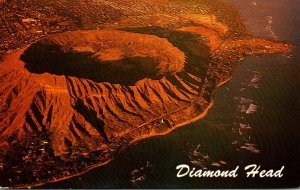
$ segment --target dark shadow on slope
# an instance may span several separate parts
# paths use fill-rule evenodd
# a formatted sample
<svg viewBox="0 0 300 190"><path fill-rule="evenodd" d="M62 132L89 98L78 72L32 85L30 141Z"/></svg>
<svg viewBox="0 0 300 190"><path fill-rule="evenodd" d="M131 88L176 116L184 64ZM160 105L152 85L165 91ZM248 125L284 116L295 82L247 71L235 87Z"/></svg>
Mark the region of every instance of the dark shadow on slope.
<svg viewBox="0 0 300 190"><path fill-rule="evenodd" d="M89 109L85 106L84 102L80 99L79 98L73 107L73 109L74 109L84 117L86 121L90 123L98 132L103 138L106 143L109 143L109 140L104 130L104 125L105 125L103 121L97 117L97 113L95 110Z"/></svg>
<svg viewBox="0 0 300 190"><path fill-rule="evenodd" d="M210 51L208 47L204 43L199 40L200 35L190 33L181 31L164 29L164 28L153 26L148 27L126 28L122 28L121 30L129 32L144 34L153 35L157 36L161 38L166 38L172 45L180 50L185 53L186 57L186 62L184 66L185 71L201 78L205 78L207 71L209 67Z"/></svg>

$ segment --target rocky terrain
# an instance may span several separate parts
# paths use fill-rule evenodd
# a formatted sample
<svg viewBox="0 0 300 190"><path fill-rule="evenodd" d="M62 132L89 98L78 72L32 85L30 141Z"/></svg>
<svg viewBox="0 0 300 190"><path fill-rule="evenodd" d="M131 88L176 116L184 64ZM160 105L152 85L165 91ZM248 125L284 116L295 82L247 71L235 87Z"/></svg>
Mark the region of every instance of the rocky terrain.
<svg viewBox="0 0 300 190"><path fill-rule="evenodd" d="M292 47L287 43L258 38L248 35L236 10L231 6L220 1L196 0L185 1L175 0L158 0L86 1L73 0L71 5L66 1L57 0L49 2L41 1L32 1L25 5L17 1L1 1L2 36L1 40L3 56L0 66L0 178L1 186L25 187L63 179L77 175L90 169L108 163L120 151L136 140L156 135L163 135L178 127L203 117L212 103L214 92L217 86L230 79L236 62L243 59L245 55L284 52ZM20 20L12 20L14 10L18 10ZM24 29L14 31L18 26Z"/></svg>

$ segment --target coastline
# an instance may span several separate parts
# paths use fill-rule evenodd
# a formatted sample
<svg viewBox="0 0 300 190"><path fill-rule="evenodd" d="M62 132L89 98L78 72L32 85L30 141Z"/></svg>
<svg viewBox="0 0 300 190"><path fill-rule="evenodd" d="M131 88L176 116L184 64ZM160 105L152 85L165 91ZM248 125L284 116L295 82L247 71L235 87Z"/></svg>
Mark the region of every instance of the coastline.
<svg viewBox="0 0 300 190"><path fill-rule="evenodd" d="M53 183L76 177L80 176L94 169L105 165L111 162L120 151L122 151L132 144L133 144L144 139L149 138L156 136L162 136L172 132L173 131L178 128L184 126L201 119L205 117L210 109L214 103L214 97L210 97L209 101L206 101L204 110L200 109L200 111L196 110L194 113L199 114L188 120L181 123L176 124L162 132L155 132L152 134L141 135L129 142L124 143L125 146L120 148L116 154L111 154L108 156L106 161L99 163L91 164L90 167L87 167L81 172L66 176L61 176L63 177L56 179L54 175L53 178L55 179L35 184L20 185L12 186L17 188L38 187L46 184ZM260 50L256 50L257 44L252 41L244 39L245 40L235 41L225 43L218 41L220 37L223 32L217 32L213 37L212 32L213 30L203 32L201 27L201 30L194 32L196 33L205 36L206 33L206 38L211 39L216 36L218 42L213 45L205 44L210 47L213 52L217 49L221 53L216 52L216 54L211 53L217 57L215 58L218 68L220 63L220 68L223 69L221 62L231 63L238 62L236 57L236 61L229 61L218 59L224 54L226 58L226 53L230 55L232 54L223 48L228 45L229 49L240 48L236 53L239 57L245 54L251 55L252 54L259 53L263 54L281 51L284 50L281 46L276 48L277 47L270 47L275 44L272 44L266 51L264 47ZM230 80L232 76L226 76L226 80L222 81L222 77L220 77L221 81L213 86L214 87L212 91L216 90L219 87L226 83ZM145 126L152 123L151 121L138 126L137 128L143 129ZM197 103L197 101L193 102L193 103L183 107L184 109L189 108L193 108L194 103ZM165 115L171 115L177 112L181 113L181 107L179 110L175 110L175 112L170 112ZM249 46L251 50L245 51L242 46L244 45ZM266 42L262 40L261 44L267 45L271 42ZM228 67L228 71L234 68L232 67ZM192 31L187 30L186 32L194 33ZM153 120L157 120L161 117L159 117ZM126 135L122 136L126 138ZM199 29L198 27L195 29ZM241 45L238 44L241 43Z"/></svg>
<svg viewBox="0 0 300 190"><path fill-rule="evenodd" d="M210 108L212 108L212 107L214 103L214 99L212 97L211 100L207 107L197 116L187 121L178 124L171 128L170 128L164 132L160 133L155 133L150 135L142 136L131 141L124 147L119 150L121 151L125 149L129 146L135 143L144 139L153 137L158 136L162 136L170 133L176 129L183 126L187 125L191 123L199 120L205 117L207 114ZM106 161L98 164L93 165L85 170L81 172L68 176L53 180L49 180L49 181L36 184L32 184L22 185L11 186L11 187L16 188L22 188L39 187L48 184L57 182L76 177L78 177L92 170L105 165L111 162L114 158L114 155L113 157ZM227 79L217 84L215 88L213 89L216 89L221 86L225 84L231 80L232 76L228 77L226 77ZM239 62L239 60L236 61Z"/></svg>
<svg viewBox="0 0 300 190"><path fill-rule="evenodd" d="M145 139L158 136L163 136L168 134L177 129L177 128L184 127L184 126L197 121L203 118L207 115L209 110L213 107L214 103L214 100L212 100L205 110L199 115L196 117L190 120L179 124L162 133L159 133L147 136L143 136L132 141L125 147L122 150L126 149L129 146L144 139ZM45 182L37 184L28 185L12 186L14 188L21 188L19 189L25 188L38 187L44 185L61 181L68 179L75 178L73 177L78 177L92 170L110 163L114 158L112 158L102 163L97 164L89 168L82 172L72 175L61 178L54 180L52 180ZM218 87L219 87L223 85L229 81L231 79L227 79L218 85Z"/></svg>
<svg viewBox="0 0 300 190"><path fill-rule="evenodd" d="M173 131L178 128L199 120L205 117L207 114L209 110L213 106L214 102L213 98L211 98L211 100L207 107L197 116L184 122L178 124L161 133L156 133L148 135L142 136L131 141L124 147L123 147L119 150L121 151L125 149L129 146L135 143L144 139L153 137L158 136L162 136L172 132ZM114 156L111 156L113 157L104 162L98 164L92 165L85 170L81 172L68 176L67 176L53 180L51 180L44 182L36 184L32 184L20 185L12 186L10 187L16 188L20 188L37 187L45 185L51 183L53 183L76 177L78 177L92 170L105 165L111 162L114 158ZM216 85L215 89L225 84L231 80L232 76L228 77L226 77L226 79ZM190 107L191 105L187 106Z"/></svg>
<svg viewBox="0 0 300 190"><path fill-rule="evenodd" d="M184 157L180 153L184 150L188 150L187 155L189 150L193 151L196 145L201 143L201 148L202 146L212 151L200 150L208 155L212 155L215 150L225 152L226 156L222 155L215 158L215 160L225 160L228 164L235 164L230 162L238 160L241 153L246 151L234 150L230 152L226 152L226 147L222 148L223 144L214 144L213 140L222 138L212 138L208 135L213 130L207 129L206 124L214 129L218 129L221 128L222 132L227 125L228 117L221 117L226 115L234 112L226 108L236 104L227 100L235 95L235 87L238 86L240 80L247 79L246 73L242 72L245 68L250 70L250 72L257 71L263 74L264 79L269 86L260 86L260 90L264 92L262 97L260 97L258 106L263 105L261 112L264 116L261 123L257 124L249 123L252 128L256 127L258 132L263 131L268 131L265 133L255 133L264 139L259 139L261 144L255 144L261 151L261 155L254 154L255 158L259 157L257 164L258 163L263 162L262 166L269 164L269 161L263 158L275 156L275 157L270 164L273 166L275 162L280 162L287 161L287 169L292 170L286 173L289 174L293 172L295 179L297 178L294 166L297 165L297 157L289 158L289 156L296 153L297 141L293 139L293 132L297 126L293 126L293 123L298 123L294 121L295 116L291 110L295 105L292 100L296 98L294 84L291 82L295 82L297 75L291 75L295 72L290 70L296 68L290 64L297 61L296 53L294 54L285 54L285 49L281 55L280 49L274 50L276 56L286 56L287 62L289 63L282 67L280 60L273 60L274 63L278 62L281 64L266 64L264 60L255 62L253 61L249 63L249 60L244 60L249 64L244 67L244 62L241 63L242 59L249 55L251 57L256 54L265 55L273 52L272 50L263 48L264 43L258 52L251 54L257 49L253 46L252 50L247 51L243 54L243 58L237 57L238 53L237 51L243 51L244 45L248 45L245 43L240 45L231 43L231 38L236 32L243 37L238 36L236 39L232 38L232 40L240 40L241 43L252 36L259 40L269 40L276 43L288 44L290 49L294 50L299 45L295 45L297 41L293 40L298 38L294 31L298 27L296 23L282 22L287 21L285 17L282 17L283 13L289 12L293 12L289 8L292 4L289 5L277 3L282 1L276 1L270 6L273 8L277 6L273 4L281 4L275 12L269 11L269 7L265 6L263 13L259 12L262 10L262 4L269 5L267 1L258 2L250 6L245 6L249 2L239 2L234 0L224 1L224 3L232 4L233 10L237 10L237 14L233 11L225 6L223 6L226 11L224 12L222 8L215 7L211 5L213 8L209 14L216 14L217 18L222 24L226 24L229 28L228 35L219 36L222 43L216 43L216 45L211 45L211 52L216 55L212 60L216 67L211 70L227 74L225 78L223 75L212 76L217 79L212 90L212 95L201 109L198 109L191 104L187 105L187 108L191 108L191 113L194 109L196 114L192 115L184 121L174 123L170 126L162 131L150 130L149 135L139 131L148 131L149 127L152 128L152 121L146 125L141 127L138 125L139 129L134 132L135 136L128 139L126 134L124 137L124 144L123 142L123 138L116 140L115 145L120 144L120 149L112 153L108 151L111 154L103 159L101 155L96 157L99 162L93 162L87 167L77 167L77 169L83 168L76 173L72 172L66 175L65 174L61 175L51 174L49 178L44 178L44 180L40 180L33 182L29 181L22 183L11 183L8 185L6 178L3 178L6 185L1 185L11 188L42 188L80 188L87 186L86 188L101 188L110 187L111 184L118 188L118 184L116 180L120 179L119 176L123 174L128 175L127 177L131 177L130 172L134 171L134 169L140 169L140 167L145 165L146 161L148 166L148 161L155 166L154 174L158 180L151 182L153 178L147 173L143 172L142 174L145 175L146 179L139 188L149 188L147 184L151 183L152 187L159 186L163 188L160 183L160 179L169 184L177 185L177 187L194 188L225 188L229 186L225 181L220 182L214 180L203 183L199 180L193 184L193 182L189 183L178 184L172 181L173 175L164 176L164 172L166 169L171 169L174 167L161 167L170 161L167 160L171 156L178 158L179 161L184 161L181 163L186 163ZM230 184L230 188L237 184L236 188L259 188L263 187L268 188L291 188L286 186L291 184L290 175L284 178L284 184L272 180L266 183L271 185L265 186L265 181L259 182L252 180L246 183L243 179L237 179L234 183ZM261 23L256 23L257 19L264 19L265 14L272 15L267 18L271 17L271 23L273 16L273 26L270 22L271 31L276 33L276 39L270 39L269 36L261 36L260 32L263 33L265 28L261 28L262 32L258 29ZM27 44L16 49L12 49L8 51L0 50L0 62L2 62L7 55L19 50L23 48L27 49L27 47L43 38L47 38L47 35L43 35L37 39L32 39L28 40ZM109 24L101 26L100 28L110 27L113 29L118 29L126 26L126 19L124 19L124 24L122 20L118 23L110 26ZM180 134L188 135L192 138L182 142L179 140L180 147L173 143L179 141L173 137L181 137ZM195 19L194 25L182 25L181 28L189 28L193 27L195 29L208 23L197 23ZM263 68L261 63L270 70L266 74L257 69L248 65L259 65L259 69ZM159 154L161 149L171 147L176 145L176 150L164 151L164 154ZM126 164L125 171L121 170L121 172L115 171L116 168L121 168L122 164ZM235 53L231 54L225 51L225 46L227 46ZM273 112L273 110L281 110L282 114L278 117L271 117L277 115L277 112ZM227 64L226 60L230 60L227 55L233 56L234 61ZM274 75L276 81L268 80L269 75ZM215 118L219 119L217 124L213 123L211 124L206 121L214 121ZM122 183L126 188L127 178L123 179L121 177ZM20 38L19 43L13 42L17 45L23 43L25 39ZM218 66L225 62L225 67L218 70ZM220 131L216 131L213 137L219 137ZM131 183L127 188L138 188ZM292 17L291 21L295 21L292 14L285 14L287 16ZM155 156L153 160L149 160L149 156L154 155ZM151 147L157 145L160 147L152 150ZM247 21L245 22L239 22L240 20L235 18L240 16L242 21ZM240 31L244 31L246 36L244 40L243 35ZM277 131L282 132L278 136L274 135ZM285 29L291 27L291 32L287 32ZM178 115L184 112L184 110L178 110ZM277 12L281 13L279 17L275 17ZM61 167L62 172L69 171ZM280 33L281 27L284 27L283 32ZM60 166L58 165L55 170L59 170ZM84 161L78 158L78 162L82 162ZM168 20L176 19L178 17L174 17ZM220 32L214 31L218 35L222 32ZM219 58L224 55L226 59ZM252 159L252 157L250 156L245 159ZM231 63L235 63L233 67L231 67ZM272 68L278 66L278 70ZM159 116L155 120L160 121ZM240 180L242 180L242 184L238 184ZM19 36L18 32L13 35ZM10 63L11 68L15 66ZM5 173L6 169L4 174L9 176L9 173ZM93 17L97 20L102 20L95 17ZM129 26L131 24L129 19L128 24ZM163 140L166 138L170 140L167 141ZM246 26L244 30L242 30L244 25ZM256 29L253 34L252 29ZM283 132L288 128L288 132ZM186 143L188 143L193 142L187 146ZM29 13L32 10L27 9ZM258 94L256 90L254 95ZM169 112L171 116L174 113ZM267 145L266 147L258 145ZM123 158L128 158L128 161L127 161ZM241 4L242 8L237 5ZM273 146L272 150L268 149ZM208 2L212 4L216 2ZM21 11L19 15L23 15ZM80 15L76 18L80 19ZM296 38L292 38L294 34ZM2 39L6 40L6 36ZM271 88L275 86L275 90ZM275 109L267 109L269 108L277 108ZM160 141L164 141L163 145ZM262 150L270 150L265 152ZM279 153L280 157L276 157ZM157 163L155 159L159 159ZM213 12L218 11L217 14ZM228 36L229 41L226 40ZM295 80L290 79L294 77ZM229 96L226 95L228 91ZM266 93L268 96L264 97ZM257 118L255 114L254 119ZM217 149L219 147L224 149ZM73 163L77 162L75 159ZM45 166L48 164L44 162ZM49 165L50 168L54 166ZM295 183L298 185L299 181ZM0 179L1 175L1 169L0 172ZM251 11L247 10L251 8ZM9 13L9 9L6 11ZM89 30L89 27L85 28ZM230 84L226 83L230 81ZM228 90L224 89L228 87ZM294 93L292 95L288 93ZM268 107L264 106L268 104ZM186 127L184 128L178 128L180 127ZM209 140L205 139L209 137ZM231 147L231 144L227 145ZM132 27L136 25L133 24ZM231 158L236 158L232 160ZM297 14L297 12L293 14ZM264 33L270 32L268 31ZM251 138L252 142L253 138ZM13 177L18 175L14 175ZM1 165L1 158L0 163Z"/></svg>

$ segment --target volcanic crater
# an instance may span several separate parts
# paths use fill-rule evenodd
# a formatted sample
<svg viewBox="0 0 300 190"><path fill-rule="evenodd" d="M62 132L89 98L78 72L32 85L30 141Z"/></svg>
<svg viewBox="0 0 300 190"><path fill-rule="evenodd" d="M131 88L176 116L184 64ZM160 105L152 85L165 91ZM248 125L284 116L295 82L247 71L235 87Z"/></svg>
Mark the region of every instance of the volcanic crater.
<svg viewBox="0 0 300 190"><path fill-rule="evenodd" d="M13 54L8 55L0 68L2 73L1 78L4 82L1 88L2 98L2 109L1 122L2 150L7 150L7 146L13 141L20 141L20 145L27 147L29 142L23 136L46 136L51 142L51 150L55 156L64 156L69 154L79 147L88 154L98 151L100 157L106 157L112 147L118 153L116 146L120 148L134 140L153 135L161 134L174 129L174 126L186 121L189 117L196 118L209 103L210 97L202 98L199 94L203 85L209 62L209 48L198 39L199 36L186 32L169 30L160 28L132 28L132 31L112 30L96 30L67 32L49 36L17 51ZM7 77L4 73L8 73L12 77ZM11 124L17 130L11 130Z"/></svg>
<svg viewBox="0 0 300 190"><path fill-rule="evenodd" d="M286 52L292 47L286 43L253 37L247 34L236 10L219 3L210 5L210 1L205 1L204 5L200 3L196 15L184 7L194 7L194 1L171 1L176 10L155 15L155 19L151 19L154 10L161 11L165 9L149 9L150 15L143 14L147 19L143 22L142 17L131 9L127 14L134 14L121 19L118 27L114 21L110 27L102 26L103 30L80 30L50 35L34 43L8 53L1 61L0 68L0 161L5 164L0 175L0 182L6 186L25 186L44 183L77 175L94 167L107 163L123 149L136 140L156 135L163 135L178 127L199 119L205 115L211 104L216 87L231 77L235 63L246 55ZM202 8L209 10L205 5L214 8L209 15L203 15ZM181 10L188 13L182 16L178 20L178 14ZM142 4L146 1L136 1L131 5ZM152 6L157 7L156 1L148 1Z"/></svg>
<svg viewBox="0 0 300 190"><path fill-rule="evenodd" d="M160 79L165 75L175 73L183 69L185 58L184 53L170 43L165 39L150 35L140 34L114 30L95 30L93 31L78 31L59 34L54 35L39 41L31 45L21 56L21 60L25 62L25 66L31 73L47 73L89 79L96 82L107 82L116 84L133 85L138 81L145 78Z"/></svg>

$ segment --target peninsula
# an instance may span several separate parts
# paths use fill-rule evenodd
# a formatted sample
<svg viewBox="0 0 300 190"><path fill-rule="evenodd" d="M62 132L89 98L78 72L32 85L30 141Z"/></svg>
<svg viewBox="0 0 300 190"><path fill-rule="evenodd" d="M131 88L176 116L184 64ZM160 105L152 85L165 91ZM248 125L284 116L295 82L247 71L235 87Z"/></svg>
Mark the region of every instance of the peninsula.
<svg viewBox="0 0 300 190"><path fill-rule="evenodd" d="M218 0L103 0L93 1L75 0L71 2L62 0L30 0L21 1L0 1L1 20L0 57L0 186L26 187L39 185L79 175L93 168L106 164L133 142L156 135L163 135L179 127L204 117L212 104L215 89L230 79L236 64L247 55L287 52L293 47L289 44L271 39L264 39L249 35L237 10L231 5Z"/></svg>

